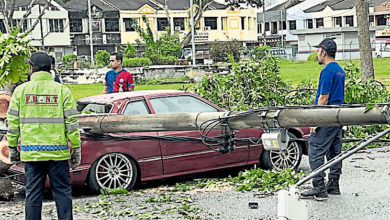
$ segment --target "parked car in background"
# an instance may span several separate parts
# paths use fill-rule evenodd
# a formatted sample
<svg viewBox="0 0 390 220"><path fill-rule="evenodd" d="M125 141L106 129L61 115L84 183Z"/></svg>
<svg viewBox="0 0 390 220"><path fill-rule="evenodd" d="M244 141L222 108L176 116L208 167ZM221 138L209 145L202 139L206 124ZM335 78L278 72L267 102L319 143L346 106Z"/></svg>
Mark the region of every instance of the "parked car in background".
<svg viewBox="0 0 390 220"><path fill-rule="evenodd" d="M303 142L291 141L285 151L265 151L260 143L254 143L248 140L249 137L259 138L263 132L262 129L241 129L236 132L237 137L248 139L236 143L234 150L228 154L222 154L211 149L200 141L175 141L163 140L167 136L192 137L199 138L200 134L196 131L179 131L141 132L113 134L109 137L88 136L82 135L82 158L81 165L71 172L72 185L76 187L86 184L94 193L99 193L101 188L112 188L123 187L131 190L137 182L158 179L185 174L189 174L224 168L258 164L263 168L280 170L286 168L298 168L303 154L307 154L307 145ZM225 110L203 98L189 92L173 90L151 90L122 93L116 93L94 96L81 99L76 103L81 114L106 113L125 115L152 114L196 112L220 112ZM308 134L310 128L291 128L288 133L293 137L303 137ZM14 174L23 173L23 165L11 167L10 172ZM18 182L24 182L21 177ZM212 134L218 134L218 130Z"/></svg>

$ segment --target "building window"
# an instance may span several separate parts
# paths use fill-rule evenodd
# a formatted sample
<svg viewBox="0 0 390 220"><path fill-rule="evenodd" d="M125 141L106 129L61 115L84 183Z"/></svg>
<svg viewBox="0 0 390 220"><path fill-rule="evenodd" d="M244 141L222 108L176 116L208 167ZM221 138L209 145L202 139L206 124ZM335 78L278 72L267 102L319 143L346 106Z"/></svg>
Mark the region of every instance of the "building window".
<svg viewBox="0 0 390 220"><path fill-rule="evenodd" d="M217 30L217 17L206 17L204 18L205 30Z"/></svg>
<svg viewBox="0 0 390 220"><path fill-rule="evenodd" d="M296 30L296 22L294 19L293 21L289 21L289 29L292 30Z"/></svg>
<svg viewBox="0 0 390 220"><path fill-rule="evenodd" d="M93 21L92 22L92 31L95 32L101 32L101 21L99 20L95 20Z"/></svg>
<svg viewBox="0 0 390 220"><path fill-rule="evenodd" d="M135 30L134 26L133 28L134 20L133 18L123 18L123 21L125 26L125 30L126 32L130 32L135 31Z"/></svg>
<svg viewBox="0 0 390 220"><path fill-rule="evenodd" d="M64 19L49 19L49 31L52 32L64 32Z"/></svg>
<svg viewBox="0 0 390 220"><path fill-rule="evenodd" d="M225 23L227 19L227 17L221 17L221 30L225 30L226 28L226 23Z"/></svg>
<svg viewBox="0 0 390 220"><path fill-rule="evenodd" d="M0 32L2 33L6 33L6 30L4 22L1 18L0 21Z"/></svg>
<svg viewBox="0 0 390 220"><path fill-rule="evenodd" d="M309 29L313 29L313 20L311 19L306 19L306 27Z"/></svg>
<svg viewBox="0 0 390 220"><path fill-rule="evenodd" d="M173 18L174 28L175 31L184 31L185 29L185 19L183 18Z"/></svg>
<svg viewBox="0 0 390 220"><path fill-rule="evenodd" d="M260 34L261 34L261 23L257 23L257 33Z"/></svg>
<svg viewBox="0 0 390 220"><path fill-rule="evenodd" d="M347 27L350 26L348 27L353 27L354 25L353 16L346 16L345 18L345 22Z"/></svg>
<svg viewBox="0 0 390 220"><path fill-rule="evenodd" d="M245 30L245 17L241 17L241 29L244 30Z"/></svg>
<svg viewBox="0 0 390 220"><path fill-rule="evenodd" d="M115 18L105 18L105 31L108 32L119 32L119 19Z"/></svg>
<svg viewBox="0 0 390 220"><path fill-rule="evenodd" d="M12 26L14 27L18 27L16 26L20 25L21 19L13 19L12 22ZM22 32L28 31L27 30L27 26L28 28L27 21L28 20L24 20L22 28Z"/></svg>
<svg viewBox="0 0 390 220"><path fill-rule="evenodd" d="M374 22L374 17L375 16L371 15L369 17L369 22Z"/></svg>
<svg viewBox="0 0 390 220"><path fill-rule="evenodd" d="M70 32L82 32L82 19L80 18L72 18L74 19L70 19Z"/></svg>
<svg viewBox="0 0 390 220"><path fill-rule="evenodd" d="M375 17L377 18L377 23L378 27L380 25L386 25L386 20L388 19L384 16L386 15L379 15Z"/></svg>
<svg viewBox="0 0 390 220"><path fill-rule="evenodd" d="M270 30L269 23L270 22L266 22L265 25L265 31L269 31Z"/></svg>
<svg viewBox="0 0 390 220"><path fill-rule="evenodd" d="M323 18L317 18L316 21L316 28L323 28L324 26Z"/></svg>
<svg viewBox="0 0 390 220"><path fill-rule="evenodd" d="M342 27L342 18L340 17L334 17L333 19L333 23L334 27Z"/></svg>
<svg viewBox="0 0 390 220"><path fill-rule="evenodd" d="M280 21L279 24L279 30L286 30L286 21Z"/></svg>
<svg viewBox="0 0 390 220"><path fill-rule="evenodd" d="M166 29L169 25L168 19L166 18L157 18L158 31L166 31Z"/></svg>
<svg viewBox="0 0 390 220"><path fill-rule="evenodd" d="M272 22L271 25L271 34L277 34L278 30L277 27L277 23L279 22Z"/></svg>

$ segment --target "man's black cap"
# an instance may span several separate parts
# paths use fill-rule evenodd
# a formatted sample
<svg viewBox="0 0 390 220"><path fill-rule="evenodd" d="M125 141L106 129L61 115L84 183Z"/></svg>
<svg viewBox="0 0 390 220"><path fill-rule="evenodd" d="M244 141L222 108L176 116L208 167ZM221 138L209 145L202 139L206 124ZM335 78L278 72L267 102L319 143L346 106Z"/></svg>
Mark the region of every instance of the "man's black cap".
<svg viewBox="0 0 390 220"><path fill-rule="evenodd" d="M315 45L314 47L319 48L321 47L322 48L330 55L335 55L337 50L337 46L334 40L330 38L327 38L322 41L321 42L319 45Z"/></svg>
<svg viewBox="0 0 390 220"><path fill-rule="evenodd" d="M29 58L25 60L25 63L29 63L31 65L35 67L37 67L41 70L50 70L51 68L51 60L52 60L46 53L42 52L37 52L33 54L31 54L33 55Z"/></svg>

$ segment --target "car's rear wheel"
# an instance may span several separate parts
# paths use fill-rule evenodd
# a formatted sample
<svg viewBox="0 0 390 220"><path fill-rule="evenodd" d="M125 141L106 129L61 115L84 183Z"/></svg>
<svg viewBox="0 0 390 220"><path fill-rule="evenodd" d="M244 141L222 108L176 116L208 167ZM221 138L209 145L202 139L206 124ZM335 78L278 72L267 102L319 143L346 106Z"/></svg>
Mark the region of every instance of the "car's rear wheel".
<svg viewBox="0 0 390 220"><path fill-rule="evenodd" d="M302 158L302 147L300 143L296 141L290 141L286 149L278 151L275 151L263 150L263 152L260 159L260 166L265 169L273 169L279 171L287 168L294 169L298 168ZM295 134L289 133L290 138L295 138Z"/></svg>
<svg viewBox="0 0 390 220"><path fill-rule="evenodd" d="M110 153L103 156L94 162L89 173L88 184L92 192L96 193L100 193L100 189L106 189L125 188L129 190L134 187L137 180L137 167L133 159L123 154L119 153Z"/></svg>

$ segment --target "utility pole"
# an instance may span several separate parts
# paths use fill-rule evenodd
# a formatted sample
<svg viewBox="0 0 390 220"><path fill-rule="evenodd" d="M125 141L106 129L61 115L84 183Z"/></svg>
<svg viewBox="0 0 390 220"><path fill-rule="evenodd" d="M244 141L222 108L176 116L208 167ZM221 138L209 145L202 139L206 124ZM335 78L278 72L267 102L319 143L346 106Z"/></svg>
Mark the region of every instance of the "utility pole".
<svg viewBox="0 0 390 220"><path fill-rule="evenodd" d="M281 9L280 12L281 16L281 20L280 25L281 25L280 29L281 39L281 47L283 47L283 9Z"/></svg>
<svg viewBox="0 0 390 220"><path fill-rule="evenodd" d="M91 5L91 0L88 0L88 4L89 20L89 25L90 41L90 46L91 60L91 64L93 67L94 63L94 59L93 42L93 37L92 26L92 22Z"/></svg>
<svg viewBox="0 0 390 220"><path fill-rule="evenodd" d="M194 23L194 15L193 0L190 0L190 6L191 22L191 34L192 32L191 36L192 50L192 63L194 67L196 65L195 48L194 36L195 32Z"/></svg>
<svg viewBox="0 0 390 220"><path fill-rule="evenodd" d="M43 29L42 20L42 16L39 17L40 29L41 40L42 46L42 51L44 47L44 40ZM42 5L38 4L39 12L39 14L42 14L41 10L41 6ZM22 24L21 24L22 26L24 25Z"/></svg>
<svg viewBox="0 0 390 220"><path fill-rule="evenodd" d="M263 46L267 45L266 44L266 28L265 13L265 2L263 2L262 9L263 7L263 12L262 16L263 20Z"/></svg>

